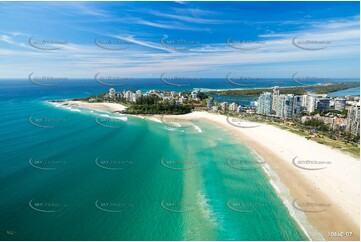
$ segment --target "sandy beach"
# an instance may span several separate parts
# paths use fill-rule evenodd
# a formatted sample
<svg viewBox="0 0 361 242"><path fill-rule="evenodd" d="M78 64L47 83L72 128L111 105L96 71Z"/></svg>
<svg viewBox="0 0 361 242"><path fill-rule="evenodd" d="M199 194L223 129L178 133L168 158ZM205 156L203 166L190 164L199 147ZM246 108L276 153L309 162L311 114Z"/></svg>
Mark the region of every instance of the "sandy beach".
<svg viewBox="0 0 361 242"><path fill-rule="evenodd" d="M127 108L123 105L116 103L91 103L87 102L79 101L66 100L66 101L55 102L54 104L59 105L67 105L75 107L92 109L95 110L105 112L113 112L122 111L126 109Z"/></svg>
<svg viewBox="0 0 361 242"><path fill-rule="evenodd" d="M279 195L301 223L312 240L322 240L315 230L321 233L324 240L360 240L360 202L359 197L360 185L360 161L339 151L270 125L262 124L243 123L239 126L228 121L226 116L204 112L195 112L184 115L162 117L162 121L187 120L203 120L221 126L230 131L237 137L241 143L245 144L256 152L277 175L269 174L273 184L282 183L287 187L286 191L282 189L278 190ZM306 221L302 221L302 217L306 216Z"/></svg>
<svg viewBox="0 0 361 242"><path fill-rule="evenodd" d="M162 116L158 115L146 116L158 119L164 122L175 122L179 123L183 120L188 121L198 120L208 122L222 127L233 133L241 143L246 145L264 159L266 168L265 173L269 175L270 180L278 194L288 208L292 216L294 216L311 240L347 240L358 241L360 237L360 202L359 198L360 184L360 161L339 151L271 125L244 122L240 125L223 115L204 112L195 112L185 115L172 115ZM112 103L87 103L79 101L65 101L58 104L112 112L125 110L125 106Z"/></svg>

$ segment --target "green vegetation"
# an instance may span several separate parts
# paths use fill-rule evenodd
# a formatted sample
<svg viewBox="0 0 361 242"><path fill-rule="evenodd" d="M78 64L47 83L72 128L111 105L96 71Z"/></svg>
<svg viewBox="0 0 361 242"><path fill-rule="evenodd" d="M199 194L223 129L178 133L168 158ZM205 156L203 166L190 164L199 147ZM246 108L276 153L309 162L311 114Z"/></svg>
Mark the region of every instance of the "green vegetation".
<svg viewBox="0 0 361 242"><path fill-rule="evenodd" d="M323 94L343 90L360 86L359 82L343 82L341 83L333 83L322 85L301 86L299 87L283 87L285 88L280 87L280 94L289 94L302 95L307 93L307 90L313 90L317 94ZM254 89L236 90L212 91L207 92L211 94L233 96L257 96L265 92L272 92L272 88L262 88L258 89Z"/></svg>
<svg viewBox="0 0 361 242"><path fill-rule="evenodd" d="M314 115L319 114L321 116L325 116L325 114L340 115L346 117L348 112L348 110L346 109L342 111L335 110L331 110L323 111L315 110L315 111L310 113L309 115L313 116ZM305 113L304 115L306 115Z"/></svg>
<svg viewBox="0 0 361 242"><path fill-rule="evenodd" d="M351 141L338 139L335 139L335 137L331 138L328 136L329 132L325 131L321 131L317 134L316 134L312 132L308 129L302 128L302 133L293 126L289 126L285 124L279 123L275 124L272 124L283 129L297 134L305 137L306 139L315 141L315 142L326 145L333 148L340 150L346 153L350 154L355 157L358 158L360 157L360 148L359 144L356 143Z"/></svg>
<svg viewBox="0 0 361 242"><path fill-rule="evenodd" d="M349 134L345 134L338 130L331 130L324 124L318 123L321 121L313 120L308 123L302 124L294 120L291 125L279 119L273 119L265 117L258 115L242 115L240 118L251 121L261 123L269 124L296 134L306 138L306 139L315 141L315 142L326 145L333 148L340 150L357 158L361 157L360 156L360 147L359 143L360 137L358 136L353 136ZM312 129L315 128L319 131L316 132ZM235 114L231 115L236 117Z"/></svg>
<svg viewBox="0 0 361 242"><path fill-rule="evenodd" d="M83 98L77 98L73 99L74 101L78 101L95 102L104 102L106 99L106 93L100 93L100 94L87 97Z"/></svg>
<svg viewBox="0 0 361 242"><path fill-rule="evenodd" d="M128 107L124 112L124 113L131 114L171 114L176 115L189 113L192 111L193 107L192 105L179 105L174 101L176 100L170 101L163 101L158 97L154 95L149 95L151 96L143 96L137 99L136 103L133 104Z"/></svg>
<svg viewBox="0 0 361 242"><path fill-rule="evenodd" d="M328 125L326 125L323 121L314 119L309 120L305 121L304 125L307 126L315 127L318 131L327 131L329 130Z"/></svg>
<svg viewBox="0 0 361 242"><path fill-rule="evenodd" d="M174 100L163 100L158 96L153 94L146 96L142 96L137 98L135 103L127 101L124 97L110 97L108 93L103 93L95 95L89 97L72 99L76 101L95 102L101 102L120 103L128 108L122 113L133 114L162 114L177 115L189 113L193 110L195 105L200 105L206 106L206 101L208 97L206 94L202 93L199 94L199 100L195 100L189 99L191 92L183 92L183 95L188 98L184 103L178 103Z"/></svg>
<svg viewBox="0 0 361 242"><path fill-rule="evenodd" d="M206 93L200 92L198 97L199 97L201 101L208 99L208 95L204 94Z"/></svg>

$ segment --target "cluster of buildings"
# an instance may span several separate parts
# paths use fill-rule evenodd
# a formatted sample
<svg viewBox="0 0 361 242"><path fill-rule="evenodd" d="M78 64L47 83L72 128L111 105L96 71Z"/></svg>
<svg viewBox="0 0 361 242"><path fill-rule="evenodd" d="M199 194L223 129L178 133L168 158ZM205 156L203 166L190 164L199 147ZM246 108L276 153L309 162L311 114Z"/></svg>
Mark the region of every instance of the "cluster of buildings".
<svg viewBox="0 0 361 242"><path fill-rule="evenodd" d="M230 112L237 113L241 113L243 109L242 110L242 106L237 103L233 103L229 104L226 102L222 102L217 105L213 99L211 99L207 101L207 109L209 110L216 111L220 111L224 113L228 111Z"/></svg>
<svg viewBox="0 0 361 242"><path fill-rule="evenodd" d="M320 111L327 111L332 109L334 110L341 111L345 110L346 106L346 98L339 98L333 99L327 96L327 94L307 94L303 95L285 94L280 94L280 91L278 87L273 87L273 93L267 92L261 94L258 100L257 111L258 114L269 115L274 115L283 119L288 119L293 117L298 116L302 113L311 113L317 110Z"/></svg>
<svg viewBox="0 0 361 242"><path fill-rule="evenodd" d="M342 98L335 98L327 97L327 94L308 94L304 95L284 94L280 94L279 87L274 87L272 92L265 92L260 95L257 101L252 102L249 108L243 107L237 103L231 103L225 102L217 103L212 99L208 99L206 109L219 112L243 113L251 114L255 113L267 116L283 119L292 119L297 118L304 122L311 120L318 120L323 122L333 129L340 129L355 135L360 135L360 106L359 99L350 102L348 97ZM175 92L173 91L167 92L152 90L143 93L139 90L135 91L129 91L116 92L115 88L110 88L107 97L114 99L123 99L127 102L132 103L136 102L138 98L145 96L154 95L158 96L163 101L174 101L178 104L188 103L190 101L200 102L200 90L196 90L186 94L181 92ZM346 109L346 105L349 105L347 117L343 114L336 113L327 111L333 110L342 111ZM323 115L313 114L315 110L322 111Z"/></svg>
<svg viewBox="0 0 361 242"><path fill-rule="evenodd" d="M257 101L252 101L249 108L242 107L236 103L229 104L226 102L222 102L217 105L215 104L214 100L209 100L207 104L208 110L227 112L241 113L241 112L262 114L263 115L277 117L283 119L290 119L302 116L300 115L306 113L310 114L317 110L322 111L334 110L341 111L345 110L347 102L347 98L337 98L333 99L327 96L327 94L308 94L304 95L284 94L280 94L279 87L274 87L272 92L265 92L260 95Z"/></svg>
<svg viewBox="0 0 361 242"><path fill-rule="evenodd" d="M142 92L139 90L138 90L134 92L130 91L116 92L117 91L113 88L110 88L109 91L108 96L112 99L124 99L128 102L136 102L137 99L143 96Z"/></svg>
<svg viewBox="0 0 361 242"><path fill-rule="evenodd" d="M353 105L348 109L347 122L346 131L349 132L354 135L359 135L360 133L360 103L357 103Z"/></svg>
<svg viewBox="0 0 361 242"><path fill-rule="evenodd" d="M172 91L168 92L159 91L155 90L151 90L144 93L143 94L141 90L138 90L134 92L129 90L128 91L116 92L115 88L110 88L109 91L108 96L112 99L125 99L126 102L134 103L138 100L137 99L143 96L155 95L159 97L162 101L171 101L175 100L177 104L178 103L181 103L179 104L185 103L188 101L197 101L201 100L199 98L200 90L196 90L191 92L190 95L186 95L181 92L176 92Z"/></svg>
<svg viewBox="0 0 361 242"><path fill-rule="evenodd" d="M302 114L310 114L316 111L316 110L325 113L328 111L333 110L342 111L346 109L347 99L345 98L335 98L327 97L327 94L308 94L304 95L284 94L280 94L280 91L278 87L274 87L272 92L266 92L261 94L258 98L256 112L259 114L277 117L283 119L290 119L303 116ZM315 119L320 120L329 125L334 129L339 128L344 129L354 135L358 135L360 131L359 120L360 104L354 103L349 109L347 119L340 116L334 115L324 117L319 115L304 116L300 120L304 122L311 119Z"/></svg>

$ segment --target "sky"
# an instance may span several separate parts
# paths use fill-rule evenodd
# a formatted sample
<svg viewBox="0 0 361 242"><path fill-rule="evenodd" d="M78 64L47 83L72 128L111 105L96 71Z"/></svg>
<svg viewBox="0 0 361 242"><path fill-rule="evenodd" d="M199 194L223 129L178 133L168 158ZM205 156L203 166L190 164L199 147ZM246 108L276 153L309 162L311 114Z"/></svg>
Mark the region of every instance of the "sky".
<svg viewBox="0 0 361 242"><path fill-rule="evenodd" d="M300 73L304 76L314 76L325 78L359 78L360 69L360 2L0 2L0 78L27 78L30 73L69 78L93 78L96 73L106 73L110 75L134 78L157 78L164 72L175 76L194 77L222 78L231 73L250 77L271 78L290 78L295 73Z"/></svg>

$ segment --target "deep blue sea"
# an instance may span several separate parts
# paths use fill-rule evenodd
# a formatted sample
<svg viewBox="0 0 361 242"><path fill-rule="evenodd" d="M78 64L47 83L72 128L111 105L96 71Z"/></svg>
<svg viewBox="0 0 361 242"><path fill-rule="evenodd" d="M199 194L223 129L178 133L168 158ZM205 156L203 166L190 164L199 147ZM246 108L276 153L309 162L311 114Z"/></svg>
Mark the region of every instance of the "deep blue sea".
<svg viewBox="0 0 361 242"><path fill-rule="evenodd" d="M92 79L70 79L62 81L56 81L52 83L58 86L44 86L36 85L27 80L11 79L13 80L0 80L0 84L6 89L0 89L0 96L9 96L13 97L20 94L24 98L31 97L35 92L44 95L44 100L48 99L49 94L56 92L58 98L68 98L83 97L97 94L103 92L108 92L109 88L114 87L117 91L128 90L140 90L144 92L150 90L177 91L191 91L195 89L202 89L206 90L211 89L215 90L232 89L270 88L275 86L284 87L324 84L318 80L316 81L308 80L300 82L291 78L274 78L258 80L231 80L223 78L212 78L192 80L193 79L170 81L166 83L159 78L151 79L135 79L120 81L102 81L103 85ZM235 102L244 105L249 105L249 102L257 99L257 97L240 97L218 96L213 95L218 101ZM343 95L360 96L360 88L353 88L330 94L330 96L339 95ZM345 78L343 79L328 79L327 82L359 82L359 79ZM36 81L40 84L49 84L49 81ZM26 93L23 92L26 87Z"/></svg>

